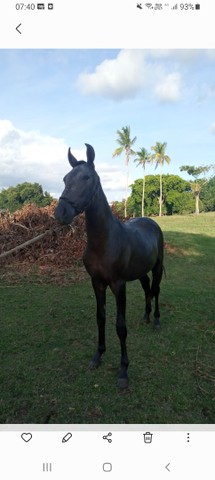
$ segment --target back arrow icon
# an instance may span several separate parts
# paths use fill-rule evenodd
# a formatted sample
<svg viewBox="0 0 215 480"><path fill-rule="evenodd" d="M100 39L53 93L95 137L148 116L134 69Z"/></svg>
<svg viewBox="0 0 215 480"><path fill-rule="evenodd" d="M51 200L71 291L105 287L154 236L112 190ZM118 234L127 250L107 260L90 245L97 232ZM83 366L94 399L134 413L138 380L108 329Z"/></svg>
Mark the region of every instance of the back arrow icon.
<svg viewBox="0 0 215 480"><path fill-rule="evenodd" d="M21 22L16 28L16 29L18 33L22 34L22 33L19 29L20 25L21 27Z"/></svg>
<svg viewBox="0 0 215 480"><path fill-rule="evenodd" d="M170 473L170 469L168 468L170 465L170 463L168 463L165 467Z"/></svg>

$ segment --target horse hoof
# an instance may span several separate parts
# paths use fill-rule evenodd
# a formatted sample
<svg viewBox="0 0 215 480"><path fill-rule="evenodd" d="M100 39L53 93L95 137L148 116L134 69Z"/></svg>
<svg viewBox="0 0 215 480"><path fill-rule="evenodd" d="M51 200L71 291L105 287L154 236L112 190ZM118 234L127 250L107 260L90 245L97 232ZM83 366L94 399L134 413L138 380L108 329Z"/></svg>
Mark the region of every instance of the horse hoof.
<svg viewBox="0 0 215 480"><path fill-rule="evenodd" d="M119 389L124 389L128 387L128 379L126 378L120 378L119 377L118 382L117 384Z"/></svg>
<svg viewBox="0 0 215 480"><path fill-rule="evenodd" d="M99 361L90 360L92 361L90 362L88 368L92 370L92 369L96 369L97 368L101 365L101 361L97 362Z"/></svg>
<svg viewBox="0 0 215 480"><path fill-rule="evenodd" d="M150 319L149 315L145 314L147 315L144 315L143 320L144 323L149 324L150 323Z"/></svg>
<svg viewBox="0 0 215 480"><path fill-rule="evenodd" d="M159 332L161 328L160 324L154 324L153 328L154 328L155 331Z"/></svg>

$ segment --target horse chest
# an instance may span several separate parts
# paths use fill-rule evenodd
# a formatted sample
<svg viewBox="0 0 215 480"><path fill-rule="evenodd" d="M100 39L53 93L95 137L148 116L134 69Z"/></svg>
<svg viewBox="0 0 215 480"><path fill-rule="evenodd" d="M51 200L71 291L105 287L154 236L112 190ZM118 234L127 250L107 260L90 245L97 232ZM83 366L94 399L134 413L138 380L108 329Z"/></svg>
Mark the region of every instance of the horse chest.
<svg viewBox="0 0 215 480"><path fill-rule="evenodd" d="M103 278L107 280L110 274L111 270L111 266L106 255L100 255L98 256L97 252L86 252L84 255L83 260L85 267L87 271L90 275L92 277L98 276Z"/></svg>

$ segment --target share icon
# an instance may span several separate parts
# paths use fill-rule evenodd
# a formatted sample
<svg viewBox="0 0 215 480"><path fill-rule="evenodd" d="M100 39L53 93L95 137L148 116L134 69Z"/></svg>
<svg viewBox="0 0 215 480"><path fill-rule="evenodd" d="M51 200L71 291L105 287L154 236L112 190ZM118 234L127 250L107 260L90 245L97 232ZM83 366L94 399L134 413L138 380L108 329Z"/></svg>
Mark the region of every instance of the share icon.
<svg viewBox="0 0 215 480"><path fill-rule="evenodd" d="M112 441L112 439L107 437L113 436L112 435L112 434L110 431L108 434L103 436L103 440L104 439L108 441L110 444Z"/></svg>

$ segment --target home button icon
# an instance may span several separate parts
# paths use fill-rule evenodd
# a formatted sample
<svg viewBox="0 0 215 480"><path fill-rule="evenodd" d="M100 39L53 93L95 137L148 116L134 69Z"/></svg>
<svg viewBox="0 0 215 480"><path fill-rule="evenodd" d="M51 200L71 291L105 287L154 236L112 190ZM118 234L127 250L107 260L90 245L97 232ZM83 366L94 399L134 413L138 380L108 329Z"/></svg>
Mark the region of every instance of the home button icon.
<svg viewBox="0 0 215 480"><path fill-rule="evenodd" d="M107 462L103 464L103 471L106 472L111 472L112 470L112 464L108 462Z"/></svg>

